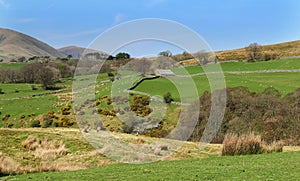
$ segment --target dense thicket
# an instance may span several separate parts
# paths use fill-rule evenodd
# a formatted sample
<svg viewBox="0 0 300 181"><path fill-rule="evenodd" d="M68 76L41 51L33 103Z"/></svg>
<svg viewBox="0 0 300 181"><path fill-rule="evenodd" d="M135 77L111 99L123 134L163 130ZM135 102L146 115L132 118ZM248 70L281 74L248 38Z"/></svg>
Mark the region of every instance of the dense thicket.
<svg viewBox="0 0 300 181"><path fill-rule="evenodd" d="M282 97L279 91L271 87L266 89L260 93L250 92L248 88L244 87L238 87L234 88L226 88L227 95L227 99L225 115L221 126L216 137L214 138L213 142L221 143L223 140L226 133L230 133L243 134L253 132L261 135L263 140L267 142L271 142L281 140L286 144L293 145L300 145L300 88L291 93L287 94L286 96ZM211 104L211 93L206 92L200 97L201 107L199 114L199 120L190 140L195 141L199 141L204 130L210 114Z"/></svg>

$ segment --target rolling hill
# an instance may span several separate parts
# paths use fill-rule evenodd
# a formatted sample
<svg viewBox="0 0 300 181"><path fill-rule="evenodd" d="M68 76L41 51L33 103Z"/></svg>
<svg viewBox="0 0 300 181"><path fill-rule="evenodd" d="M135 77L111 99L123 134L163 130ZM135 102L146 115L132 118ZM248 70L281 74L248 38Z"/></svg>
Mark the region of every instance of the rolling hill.
<svg viewBox="0 0 300 181"><path fill-rule="evenodd" d="M7 29L0 28L0 59L3 59L4 61L8 61L12 59L17 59L21 57L29 58L35 56L49 56L54 58L59 57L65 57L65 55L61 53L54 48L45 43L38 40L22 33Z"/></svg>
<svg viewBox="0 0 300 181"><path fill-rule="evenodd" d="M289 57L300 56L300 40L296 40L298 41L293 41L275 44L267 45L263 45L262 48L262 52L265 53L275 53L281 57ZM246 49L244 48L240 48L238 49L230 50L218 51L214 53L218 56L219 60L242 60L246 59L247 55Z"/></svg>
<svg viewBox="0 0 300 181"><path fill-rule="evenodd" d="M72 46L68 46L66 47L65 47L58 49L59 52L66 55L72 55L72 58L77 59L79 59L83 53L87 54L88 53L98 53L104 57L109 56L103 52L91 49L87 49L82 47Z"/></svg>
<svg viewBox="0 0 300 181"><path fill-rule="evenodd" d="M62 53L66 55L72 55L72 57L76 59L80 58L81 54L84 52L85 48L74 46L68 46L66 47L62 47L64 48L56 49L61 53Z"/></svg>

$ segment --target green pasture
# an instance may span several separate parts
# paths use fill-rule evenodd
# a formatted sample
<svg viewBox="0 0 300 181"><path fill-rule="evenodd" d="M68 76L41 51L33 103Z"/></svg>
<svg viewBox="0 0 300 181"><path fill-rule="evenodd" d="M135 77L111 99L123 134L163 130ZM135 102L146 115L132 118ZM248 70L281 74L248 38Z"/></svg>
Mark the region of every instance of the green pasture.
<svg viewBox="0 0 300 181"><path fill-rule="evenodd" d="M300 70L300 59L281 59L277 60L268 61L252 62L226 62L215 65L216 64L210 64L205 66L205 68L209 69L210 68L221 66L222 70L225 71L249 71L270 70ZM191 74L203 73L203 68L199 65L195 65L197 66L190 66L184 67L187 72ZM173 71L178 74L181 74L183 70L181 69L183 68L174 68Z"/></svg>
<svg viewBox="0 0 300 181"><path fill-rule="evenodd" d="M261 92L266 88L271 86L277 89L281 92L283 96L290 92L295 90L300 87L300 73L291 73L285 72L283 73L262 73L240 74L233 74L225 73L224 78L226 83L226 87L244 86L249 88L249 90L256 92ZM145 81L138 86L135 90L142 92L148 93L152 95L159 95L161 96L167 92L170 92L172 96L176 101L180 101L180 97L176 87L169 79L165 78L154 79L156 80ZM199 76L194 76L193 79L197 89L199 95L202 95L204 91L210 91L210 83L214 83L213 75L211 79L213 81L209 82L206 75L201 75ZM184 83L186 80L186 78L177 78L177 81L182 84L182 87L188 89L195 88L191 86L185 86ZM190 95L182 95L187 97Z"/></svg>
<svg viewBox="0 0 300 181"><path fill-rule="evenodd" d="M277 153L257 155L237 156L230 156L224 157L220 156L216 156L200 159L192 159L177 161L162 161L145 164L116 164L108 165L103 167L84 170L64 172L48 172L6 177L3 179L8 180L223 180L298 180L300 177L300 152L288 152L284 153Z"/></svg>

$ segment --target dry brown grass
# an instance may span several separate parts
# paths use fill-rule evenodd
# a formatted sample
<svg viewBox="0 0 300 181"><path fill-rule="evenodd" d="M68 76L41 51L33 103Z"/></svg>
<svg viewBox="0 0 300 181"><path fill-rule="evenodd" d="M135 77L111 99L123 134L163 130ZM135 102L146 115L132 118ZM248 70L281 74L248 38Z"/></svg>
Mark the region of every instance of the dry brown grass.
<svg viewBox="0 0 300 181"><path fill-rule="evenodd" d="M223 142L222 155L237 155L256 154L265 153L278 152L282 152L283 148L283 143L281 142L274 142L270 144L268 144L262 140L260 135L256 135L253 133L248 133L250 134L246 134L239 136L236 134L227 134L225 137Z"/></svg>
<svg viewBox="0 0 300 181"><path fill-rule="evenodd" d="M283 151L283 147L284 143L281 141L275 141L270 144L264 143L263 146L263 151L266 153L278 152L282 152Z"/></svg>
<svg viewBox="0 0 300 181"><path fill-rule="evenodd" d="M280 57L299 56L300 56L300 41L298 40L299 41L294 41L281 43L277 44L265 45L262 46L262 53L274 53L280 56ZM214 53L217 55L220 61L227 60L245 60L247 56L247 52L246 52L245 48L241 48L232 50L218 51ZM245 47L247 46L249 45L245 45Z"/></svg>
<svg viewBox="0 0 300 181"><path fill-rule="evenodd" d="M68 151L62 141L58 141L54 140L50 141L47 139L46 139L42 141L32 136L28 136L28 138L24 141L22 142L22 146L26 149L33 151L34 151L34 156L38 158L45 159L55 158L59 156L66 155Z"/></svg>
<svg viewBox="0 0 300 181"><path fill-rule="evenodd" d="M20 164L16 162L16 161L9 157L5 156L4 157L0 151L0 176L9 174L14 173L20 173Z"/></svg>

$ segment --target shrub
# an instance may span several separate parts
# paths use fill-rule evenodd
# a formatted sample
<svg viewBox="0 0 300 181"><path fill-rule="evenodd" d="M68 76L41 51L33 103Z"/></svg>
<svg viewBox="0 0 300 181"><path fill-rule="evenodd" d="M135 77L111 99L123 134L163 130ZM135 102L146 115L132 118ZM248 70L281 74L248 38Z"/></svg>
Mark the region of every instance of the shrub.
<svg viewBox="0 0 300 181"><path fill-rule="evenodd" d="M11 114L6 114L2 117L2 121L7 121L9 119L10 115Z"/></svg>
<svg viewBox="0 0 300 181"><path fill-rule="evenodd" d="M53 120L51 119L44 119L41 124L42 129L43 128L47 128L52 126Z"/></svg>
<svg viewBox="0 0 300 181"><path fill-rule="evenodd" d="M163 95L165 103L169 103L168 104L172 102L173 100L173 99L170 92L166 92L168 93L164 94L164 97Z"/></svg>
<svg viewBox="0 0 300 181"><path fill-rule="evenodd" d="M30 127L41 127L40 123L41 122L37 120L33 120L30 125Z"/></svg>
<svg viewBox="0 0 300 181"><path fill-rule="evenodd" d="M222 155L239 155L254 154L267 153L278 152L282 152L283 148L283 142L274 142L270 144L268 144L262 140L260 135L256 135L253 133L249 133L251 134L238 136L237 134L227 134L225 137L223 142Z"/></svg>
<svg viewBox="0 0 300 181"><path fill-rule="evenodd" d="M283 145L284 145L282 141L275 141L270 144L264 143L263 148L264 153L280 152L284 151L283 150Z"/></svg>
<svg viewBox="0 0 300 181"><path fill-rule="evenodd" d="M111 105L112 104L112 100L113 99L109 98L107 100L107 105Z"/></svg>
<svg viewBox="0 0 300 181"><path fill-rule="evenodd" d="M21 143L24 148L28 150L34 151L34 153L35 157L44 159L53 158L58 157L56 156L66 155L68 151L62 141L58 141L54 140L51 141L46 138L47 139L42 140L38 139L33 136L30 135L26 140Z"/></svg>
<svg viewBox="0 0 300 181"><path fill-rule="evenodd" d="M134 95L134 100L133 104L130 105L130 109L135 112L137 116L144 117L148 115L152 112L152 110L149 105L150 103L150 99L149 97L135 96ZM128 110L123 109L126 111Z"/></svg>
<svg viewBox="0 0 300 181"><path fill-rule="evenodd" d="M16 161L11 158L6 156L2 156L0 152L0 177L3 176L8 175L14 173L18 173L20 168L20 164L16 162Z"/></svg>
<svg viewBox="0 0 300 181"><path fill-rule="evenodd" d="M75 123L75 121L74 120L67 117L60 117L58 121L58 127L69 127L74 125Z"/></svg>
<svg viewBox="0 0 300 181"><path fill-rule="evenodd" d="M225 137L223 142L222 155L238 155L255 154L259 154L263 152L263 149L261 137L262 136L256 135L253 133L249 133L251 134L238 136L235 134L227 134Z"/></svg>
<svg viewBox="0 0 300 181"><path fill-rule="evenodd" d="M111 72L109 72L107 73L108 77L113 77L115 75Z"/></svg>
<svg viewBox="0 0 300 181"><path fill-rule="evenodd" d="M36 86L35 85L31 85L31 89L33 90L37 90Z"/></svg>
<svg viewBox="0 0 300 181"><path fill-rule="evenodd" d="M67 105L61 108L61 114L64 115L70 115L71 113L71 106L69 105Z"/></svg>

